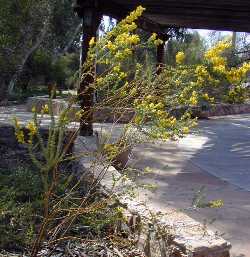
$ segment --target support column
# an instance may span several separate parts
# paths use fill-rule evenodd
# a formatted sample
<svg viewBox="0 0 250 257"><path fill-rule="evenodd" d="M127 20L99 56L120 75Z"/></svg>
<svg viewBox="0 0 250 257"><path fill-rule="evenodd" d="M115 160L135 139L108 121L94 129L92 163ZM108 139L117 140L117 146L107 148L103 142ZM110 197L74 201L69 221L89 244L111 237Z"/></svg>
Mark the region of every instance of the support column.
<svg viewBox="0 0 250 257"><path fill-rule="evenodd" d="M84 114L83 115L80 122L80 135L85 136L91 136L93 133L93 112L91 109L93 105L94 94L94 90L90 86L94 81L94 77L95 69L93 66L93 71L84 76L80 83L78 91L78 97L79 103ZM86 60L89 48L89 43L92 37L96 37L96 33L101 21L101 15L97 12L95 8L84 8L83 11L83 33L81 49L81 61L80 65L82 66Z"/></svg>
<svg viewBox="0 0 250 257"><path fill-rule="evenodd" d="M159 38L163 41L163 43L157 46L157 72L159 75L162 71L162 69L164 65L165 49L165 45L168 39L169 39L169 35L165 34L161 34L159 35L158 33Z"/></svg>

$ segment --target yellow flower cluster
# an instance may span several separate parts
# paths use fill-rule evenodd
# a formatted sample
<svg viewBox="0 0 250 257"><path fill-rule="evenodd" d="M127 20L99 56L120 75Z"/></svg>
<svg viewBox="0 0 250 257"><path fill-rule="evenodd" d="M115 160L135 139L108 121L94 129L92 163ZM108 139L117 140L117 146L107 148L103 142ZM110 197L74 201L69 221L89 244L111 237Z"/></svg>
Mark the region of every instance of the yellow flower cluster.
<svg viewBox="0 0 250 257"><path fill-rule="evenodd" d="M217 59L225 50L230 48L231 46L231 44L225 41L220 41L220 42L215 45L215 46L208 50L205 54L205 59L207 59L207 60L212 62L213 63L217 64L218 59ZM220 62L219 64L221 64Z"/></svg>
<svg viewBox="0 0 250 257"><path fill-rule="evenodd" d="M190 104L195 106L196 105L198 104L198 95L196 91L194 91L193 90L192 95L189 100Z"/></svg>
<svg viewBox="0 0 250 257"><path fill-rule="evenodd" d="M213 70L218 73L224 75L228 82L234 85L239 85L246 76L247 74L250 70L250 63L243 63L243 65L239 67L235 68L231 68L231 69L227 67L227 59L221 56L225 50L230 48L231 44L227 42L223 41L221 41L215 46L206 52L205 57L206 60L213 65Z"/></svg>
<svg viewBox="0 0 250 257"><path fill-rule="evenodd" d="M21 128L19 121L17 118L14 118L15 131L15 135L17 139L18 143L23 144L25 143L24 133L22 129Z"/></svg>
<svg viewBox="0 0 250 257"><path fill-rule="evenodd" d="M122 80L127 77L127 74L121 69L123 62L133 55L133 51L140 43L140 36L134 32L138 28L135 22L142 14L145 9L140 6L129 15L116 26L111 32L107 33L105 37L97 43L95 43L94 38L91 43L95 44L98 49L99 58L97 61L97 63L114 66L109 72L105 74L105 79L96 79L97 85L95 85L99 88L104 85L105 87L109 83L113 83L115 81L117 85L119 80Z"/></svg>
<svg viewBox="0 0 250 257"><path fill-rule="evenodd" d="M95 37L92 37L90 41L89 42L89 46L92 47L95 45Z"/></svg>
<svg viewBox="0 0 250 257"><path fill-rule="evenodd" d="M225 96L225 100L230 103L238 103L236 104L244 103L244 102L246 98L246 90L248 89L241 87L243 86L240 85L236 86L230 89L227 96Z"/></svg>
<svg viewBox="0 0 250 257"><path fill-rule="evenodd" d="M156 46L158 46L164 43L163 42L161 39L159 39L157 34L155 33L153 33L149 39L148 42L150 43L152 43Z"/></svg>
<svg viewBox="0 0 250 257"><path fill-rule="evenodd" d="M174 137L176 133L180 133L182 135L187 134L189 130L188 126L184 127L184 130L179 128L180 124L176 117L170 116L165 109L164 103L159 101L156 97L149 95L145 99L141 100L136 100L134 105L136 110L137 110L137 114L134 123L140 126L146 122L153 122L154 125L151 130L151 137L160 139L167 140Z"/></svg>
<svg viewBox="0 0 250 257"><path fill-rule="evenodd" d="M27 125L26 127L29 131L29 135L33 137L33 136L37 134L38 130L37 126L35 124L33 121L30 121Z"/></svg>
<svg viewBox="0 0 250 257"><path fill-rule="evenodd" d="M222 200L214 200L209 202L209 207L212 208L219 208L223 207L224 203L224 201Z"/></svg>
<svg viewBox="0 0 250 257"><path fill-rule="evenodd" d="M203 65L198 65L195 70L196 75L202 77L207 77L209 74L206 67Z"/></svg>
<svg viewBox="0 0 250 257"><path fill-rule="evenodd" d="M113 67L113 75L117 75L117 77L121 80L127 77L127 74L123 71L121 69L120 65L117 65Z"/></svg>
<svg viewBox="0 0 250 257"><path fill-rule="evenodd" d="M242 80L243 79L245 78L247 74L250 70L250 64L249 62L247 63L242 63L244 64L240 67L236 68L232 68L228 71L226 75L229 82L235 85L239 84Z"/></svg>
<svg viewBox="0 0 250 257"><path fill-rule="evenodd" d="M182 64L183 63L185 59L185 55L184 52L178 52L176 55L176 63L178 64Z"/></svg>
<svg viewBox="0 0 250 257"><path fill-rule="evenodd" d="M84 113L84 110L80 110L76 112L75 116L78 121L80 121Z"/></svg>
<svg viewBox="0 0 250 257"><path fill-rule="evenodd" d="M135 9L137 10L135 10L128 15L122 22L122 23L126 23L131 24L140 17L145 10L146 9L141 6L139 6Z"/></svg>
<svg viewBox="0 0 250 257"><path fill-rule="evenodd" d="M187 127L183 127L182 131L184 135L185 134L189 134L190 133L190 129Z"/></svg>
<svg viewBox="0 0 250 257"><path fill-rule="evenodd" d="M20 130L20 131L15 133L18 143L23 144L25 143L24 134L22 130Z"/></svg>
<svg viewBox="0 0 250 257"><path fill-rule="evenodd" d="M41 113L44 114L48 114L49 112L49 108L48 104L44 104L46 105L42 106Z"/></svg>
<svg viewBox="0 0 250 257"><path fill-rule="evenodd" d="M225 58L221 56L223 52L231 47L231 44L225 41L221 41L205 53L205 58L208 62L212 64L213 66L214 71L218 72L219 73L224 73L226 70L226 65L227 63Z"/></svg>
<svg viewBox="0 0 250 257"><path fill-rule="evenodd" d="M119 35L118 35L116 39L115 40L115 44L117 45L121 45L125 43L128 44L135 45L139 43L140 41L140 37L138 35L134 34L130 35L128 33L124 33Z"/></svg>
<svg viewBox="0 0 250 257"><path fill-rule="evenodd" d="M164 109L164 104L161 102L155 103L156 101L155 97L151 95L148 95L146 98L146 99L141 100L141 101L137 99L135 101L135 108L138 109L143 110L148 113L153 114L157 113L160 114L162 109Z"/></svg>

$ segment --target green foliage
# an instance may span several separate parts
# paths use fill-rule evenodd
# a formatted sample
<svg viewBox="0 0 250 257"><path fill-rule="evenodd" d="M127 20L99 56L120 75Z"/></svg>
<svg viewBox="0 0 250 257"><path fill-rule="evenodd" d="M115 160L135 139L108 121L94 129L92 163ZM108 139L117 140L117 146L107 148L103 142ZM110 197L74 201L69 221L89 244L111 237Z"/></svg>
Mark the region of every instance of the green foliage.
<svg viewBox="0 0 250 257"><path fill-rule="evenodd" d="M68 53L58 58L55 62L51 54L44 49L39 49L34 55L30 62L30 68L31 76L35 78L39 76L44 78L46 82L53 82L57 84L58 88L62 88L66 87L69 88L73 88L74 86L76 73L79 68L79 57L77 53Z"/></svg>
<svg viewBox="0 0 250 257"><path fill-rule="evenodd" d="M35 234L35 227L37 222L40 221L39 215L41 215L42 197L42 185L41 180L37 171L19 166L16 170L0 170L0 235L1 233L0 242L0 248L9 249L13 250L14 249L20 250L29 246L34 238Z"/></svg>
<svg viewBox="0 0 250 257"><path fill-rule="evenodd" d="M47 0L18 0L10 1L0 0L0 29L1 33L0 38L0 87L7 91L7 87L14 75L18 74L15 84L25 90L28 86L31 78L35 79L44 75L48 82L57 82L61 85L64 86L68 73L61 64L58 63L61 56L68 52L77 52L79 47L78 43L79 33L75 33L75 29L81 21L74 15L71 0L62 1L56 0L49 1ZM23 81L21 74L29 74L27 81Z"/></svg>
<svg viewBox="0 0 250 257"><path fill-rule="evenodd" d="M59 60L54 64L53 69L53 75L55 80L59 86L70 88L75 88L75 84L77 79L78 79L77 74L78 76L79 62L79 57L77 53L68 53L59 58Z"/></svg>
<svg viewBox="0 0 250 257"><path fill-rule="evenodd" d="M49 53L48 53L42 49L38 49L34 54L30 62L31 62L33 76L35 77L40 75L45 76L46 80L48 79L48 80L52 78L53 74L52 67L52 59Z"/></svg>
<svg viewBox="0 0 250 257"><path fill-rule="evenodd" d="M202 62L202 59L205 52L205 45L204 41L200 36L198 32L192 32L186 31L183 36L178 38L174 37L170 39L167 43L166 52L166 64L169 65L175 65L175 58L177 53L180 52L184 52L185 56L186 56L185 61L185 63L189 65L198 64Z"/></svg>

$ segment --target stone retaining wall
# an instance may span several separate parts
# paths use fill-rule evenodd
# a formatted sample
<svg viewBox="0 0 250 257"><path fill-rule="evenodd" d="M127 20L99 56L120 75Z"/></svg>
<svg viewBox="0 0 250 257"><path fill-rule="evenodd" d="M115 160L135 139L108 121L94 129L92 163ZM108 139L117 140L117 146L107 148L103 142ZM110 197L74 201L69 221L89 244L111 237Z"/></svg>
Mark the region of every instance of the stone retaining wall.
<svg viewBox="0 0 250 257"><path fill-rule="evenodd" d="M146 256L159 257L165 256L174 257L229 257L231 245L222 238L206 228L201 224L192 219L183 213L170 211L166 210L166 214L158 218L157 223L161 226L169 229L169 234L167 238L171 238L171 242L161 239L154 238L152 234L148 230L140 231L137 236L138 236L139 247L145 251ZM130 229L132 220L132 228L129 233L136 233L133 228L140 227L140 220L144 220L148 222L153 222L150 218L154 212L156 211L145 206L144 202L140 201L140 195L132 198L123 193L128 189L135 186L133 182L128 179L124 180L120 179L122 175L112 166L103 162L98 162L98 165L93 165L96 161L94 156L97 149L95 137L78 137L75 143L74 152L76 155L80 155L83 150L86 151L93 152L92 157L81 157L78 173L87 178L91 177L94 179L100 177L104 178L100 182L101 187L107 192L107 196L111 192L116 194L120 205L126 208L124 214L127 218L128 222L124 226ZM167 244L173 251L169 254L168 249ZM114 180L119 182L117 183L114 192Z"/></svg>
<svg viewBox="0 0 250 257"><path fill-rule="evenodd" d="M216 105L211 107L209 110L205 111L202 112L203 116L208 117L217 116L221 116L239 114L250 113L250 104L218 104Z"/></svg>
<svg viewBox="0 0 250 257"><path fill-rule="evenodd" d="M250 104L216 104L216 105L204 107L192 107L191 112L194 117L203 118L208 118L214 116L219 116L239 114L250 113ZM118 123L126 123L130 122L133 118L135 114L133 108L116 108L115 113L113 108L107 107L103 107L94 111L94 115L93 122ZM27 104L27 111L31 112L33 107L36 106L38 113L41 112L42 107L49 102L48 97L29 97ZM52 104L52 108L55 115L57 115L63 110L67 107L67 102L63 99L53 99ZM181 106L170 111L170 114L176 117L181 117L183 113L187 110L187 107ZM75 113L80 110L80 105L73 105L70 112L69 117L71 121L76 121Z"/></svg>
<svg viewBox="0 0 250 257"><path fill-rule="evenodd" d="M127 123L133 118L134 114L134 110L131 108L118 108L114 111L112 108L106 107L104 107L99 109L95 110L93 120L94 118L94 122L118 123ZM47 97L30 97L27 102L26 107L26 111L31 112L34 106L35 108L36 106L36 111L41 114L42 107L49 104L49 98ZM53 99L52 102L52 108L54 115L58 115L62 112L61 111L67 108L67 102L63 99ZM77 119L75 116L76 112L80 111L80 106L78 105L73 105L68 116L71 121L76 121Z"/></svg>

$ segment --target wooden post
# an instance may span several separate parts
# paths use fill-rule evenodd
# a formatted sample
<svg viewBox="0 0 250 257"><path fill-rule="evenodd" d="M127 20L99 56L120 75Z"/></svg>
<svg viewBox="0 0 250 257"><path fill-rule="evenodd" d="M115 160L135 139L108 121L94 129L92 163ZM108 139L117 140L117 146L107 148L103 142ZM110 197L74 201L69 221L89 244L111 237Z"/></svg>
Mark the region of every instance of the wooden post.
<svg viewBox="0 0 250 257"><path fill-rule="evenodd" d="M93 135L93 113L91 109L93 105L94 93L93 89L89 85L93 84L94 78L94 66L92 74L85 75L83 80L82 78L80 84L78 91L78 97L79 103L84 114L81 119L80 124L80 136L89 136ZM83 11L83 33L81 51L81 68L85 61L86 61L89 48L89 43L92 37L96 37L96 33L99 26L101 20L101 16L96 12L95 8L85 8Z"/></svg>
<svg viewBox="0 0 250 257"><path fill-rule="evenodd" d="M165 41L164 43L157 46L157 73L161 73L163 67L164 61L164 57Z"/></svg>
<svg viewBox="0 0 250 257"><path fill-rule="evenodd" d="M163 41L163 43L157 46L157 72L159 75L162 71L163 65L164 65L165 49L165 44L169 38L170 36L166 34L158 34L159 38Z"/></svg>

